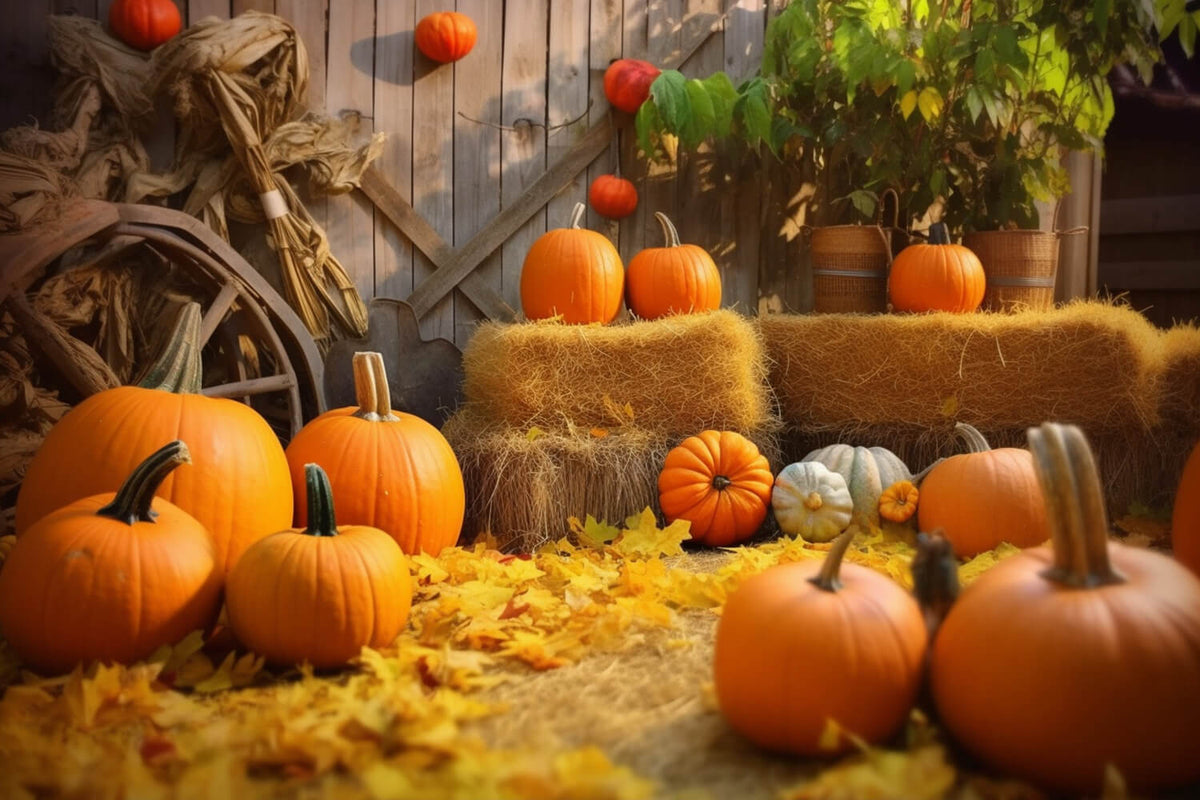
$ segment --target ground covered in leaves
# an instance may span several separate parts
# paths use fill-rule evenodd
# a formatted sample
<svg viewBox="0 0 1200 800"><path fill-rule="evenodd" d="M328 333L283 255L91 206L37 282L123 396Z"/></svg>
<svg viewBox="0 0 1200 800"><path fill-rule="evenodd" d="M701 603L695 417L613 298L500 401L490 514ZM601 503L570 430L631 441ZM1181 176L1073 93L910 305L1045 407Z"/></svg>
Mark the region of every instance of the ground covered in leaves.
<svg viewBox="0 0 1200 800"><path fill-rule="evenodd" d="M712 700L712 633L725 598L744 578L773 564L823 556L829 547L786 538L714 552L688 548L686 524L659 528L649 510L619 526L571 519L575 542L563 538L530 555L502 555L489 540L411 559L417 586L410 626L393 647L365 651L350 669L327 674L266 668L257 657L196 634L132 667L93 665L62 677L44 678L22 670L12 651L0 644L0 798L306 797L353 798L681 798L1020 798L1041 796L1031 788L966 769L920 710L897 742L830 762L813 762L760 753L726 727ZM846 557L910 585L911 546L901 539L873 530L858 537ZM960 566L964 585L1014 550L1004 546ZM1151 545L1164 531L1152 525L1126 533Z"/></svg>

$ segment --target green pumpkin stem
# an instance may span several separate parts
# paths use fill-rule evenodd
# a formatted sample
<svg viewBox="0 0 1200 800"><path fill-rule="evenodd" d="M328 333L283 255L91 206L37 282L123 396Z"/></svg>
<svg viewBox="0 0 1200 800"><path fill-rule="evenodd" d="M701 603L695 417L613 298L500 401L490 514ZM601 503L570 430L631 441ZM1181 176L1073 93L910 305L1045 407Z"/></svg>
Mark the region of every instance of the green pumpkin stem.
<svg viewBox="0 0 1200 800"><path fill-rule="evenodd" d="M175 440L158 449L139 464L126 479L111 502L98 510L95 514L115 519L131 526L137 522L154 522L157 513L151 507L156 492L165 478L179 465L191 462L189 449L183 441Z"/></svg>
<svg viewBox="0 0 1200 800"><path fill-rule="evenodd" d="M390 397L390 389L382 356L379 352L356 352L352 358L352 364L358 408L354 416L370 421L396 421L400 419L392 411Z"/></svg>
<svg viewBox="0 0 1200 800"><path fill-rule="evenodd" d="M944 222L935 222L930 225L928 243L936 245L946 245L951 243L947 226Z"/></svg>
<svg viewBox="0 0 1200 800"><path fill-rule="evenodd" d="M955 434L966 446L966 453L981 453L990 451L991 447L981 432L974 427L966 423L960 422L956 422L955 427Z"/></svg>
<svg viewBox="0 0 1200 800"><path fill-rule="evenodd" d="M676 228L666 215L661 212L655 212L655 216L663 230L665 243L664 247L679 247L681 242Z"/></svg>
<svg viewBox="0 0 1200 800"><path fill-rule="evenodd" d="M332 537L338 534L337 529L332 490L326 473L317 463L306 463L305 468L307 515L308 524L304 531L306 535L321 537Z"/></svg>
<svg viewBox="0 0 1200 800"><path fill-rule="evenodd" d="M820 570L817 575L809 579L810 583L825 591L834 592L841 588L840 569L845 554L857 532L856 525L852 525L836 539L827 554Z"/></svg>
<svg viewBox="0 0 1200 800"><path fill-rule="evenodd" d="M1042 574L1049 580L1071 587L1088 587L1123 582L1124 578L1112 568L1108 553L1108 521L1097 467L1085 435L1077 426L1054 423L1045 423L1026 432L1047 508L1055 563Z"/></svg>
<svg viewBox="0 0 1200 800"><path fill-rule="evenodd" d="M147 370L137 384L141 388L156 389L181 394L199 394L202 386L202 373L200 353L201 315L200 304L190 301L181 310L161 354Z"/></svg>

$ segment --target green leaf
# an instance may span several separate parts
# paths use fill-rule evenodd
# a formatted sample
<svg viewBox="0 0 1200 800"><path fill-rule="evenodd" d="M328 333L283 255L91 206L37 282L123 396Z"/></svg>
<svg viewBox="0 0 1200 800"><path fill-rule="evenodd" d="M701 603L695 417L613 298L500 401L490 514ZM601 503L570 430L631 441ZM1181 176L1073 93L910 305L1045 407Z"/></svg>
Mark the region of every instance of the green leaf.
<svg viewBox="0 0 1200 800"><path fill-rule="evenodd" d="M713 109L713 120L712 124L713 136L719 139L727 138L730 134L733 111L734 106L738 98L738 94L728 76L723 72L717 72L701 80L712 103Z"/></svg>
<svg viewBox="0 0 1200 800"><path fill-rule="evenodd" d="M1197 36L1197 29L1200 24L1197 20L1195 15L1191 16L1186 16L1180 20L1178 27L1179 33L1179 39L1182 50L1189 60L1193 57L1195 50L1195 43Z"/></svg>
<svg viewBox="0 0 1200 800"><path fill-rule="evenodd" d="M972 122L977 122L979 117L983 110L983 101L977 88L972 85L967 91L965 99Z"/></svg>
<svg viewBox="0 0 1200 800"><path fill-rule="evenodd" d="M874 215L877 199L875 194L869 191L863 190L856 190L849 193L848 197L855 208L864 218L873 219Z"/></svg>
<svg viewBox="0 0 1200 800"><path fill-rule="evenodd" d="M916 72L916 63L910 59L904 58L895 68L895 78L897 89L900 94L905 94L911 89L915 80Z"/></svg>
<svg viewBox="0 0 1200 800"><path fill-rule="evenodd" d="M907 120L916 108L918 99L918 92L915 90L910 90L900 99L899 104L900 110L903 118Z"/></svg>
<svg viewBox="0 0 1200 800"><path fill-rule="evenodd" d="M921 90L917 99L917 106L923 118L928 122L939 116L945 103L939 91L935 87L927 86Z"/></svg>
<svg viewBox="0 0 1200 800"><path fill-rule="evenodd" d="M699 80L693 79L686 82L685 87L691 112L680 132L680 142L686 149L694 149L700 142L713 135L715 128L715 116L713 102L704 85Z"/></svg>
<svg viewBox="0 0 1200 800"><path fill-rule="evenodd" d="M1093 18L1098 33L1101 38L1105 36L1107 31L1111 9L1111 0L1094 0L1093 5Z"/></svg>
<svg viewBox="0 0 1200 800"><path fill-rule="evenodd" d="M746 140L752 145L764 142L771 146L772 116L767 105L765 84L760 80L756 79L748 83L741 96L735 105L735 115L741 122Z"/></svg>
<svg viewBox="0 0 1200 800"><path fill-rule="evenodd" d="M663 124L654 102L645 102L639 108L635 118L635 128L639 146L647 159L658 160L658 150L656 143L662 134Z"/></svg>
<svg viewBox="0 0 1200 800"><path fill-rule="evenodd" d="M677 70L664 70L653 82L650 87L650 96L658 110L664 127L668 131L679 135L690 122L691 109L686 87L687 79Z"/></svg>

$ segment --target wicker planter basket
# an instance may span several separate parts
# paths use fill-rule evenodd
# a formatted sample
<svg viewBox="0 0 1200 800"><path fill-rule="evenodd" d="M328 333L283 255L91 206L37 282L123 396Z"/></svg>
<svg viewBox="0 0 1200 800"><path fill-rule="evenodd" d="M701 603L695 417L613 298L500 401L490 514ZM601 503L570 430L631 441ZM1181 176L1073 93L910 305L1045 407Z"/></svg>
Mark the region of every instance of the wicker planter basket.
<svg viewBox="0 0 1200 800"><path fill-rule="evenodd" d="M1063 231L1048 231L1025 229L972 232L963 236L962 243L979 257L986 275L986 289L981 309L995 311L1011 311L1023 309L1046 310L1053 307L1061 237L1085 232L1087 227L1078 227Z"/></svg>
<svg viewBox="0 0 1200 800"><path fill-rule="evenodd" d="M891 227L882 225L882 200L880 204L880 214L874 225L840 225L806 228L813 272L814 311L821 313L855 312L878 313L886 311L888 274L894 253L907 244L907 235L898 225L898 198L896 216Z"/></svg>

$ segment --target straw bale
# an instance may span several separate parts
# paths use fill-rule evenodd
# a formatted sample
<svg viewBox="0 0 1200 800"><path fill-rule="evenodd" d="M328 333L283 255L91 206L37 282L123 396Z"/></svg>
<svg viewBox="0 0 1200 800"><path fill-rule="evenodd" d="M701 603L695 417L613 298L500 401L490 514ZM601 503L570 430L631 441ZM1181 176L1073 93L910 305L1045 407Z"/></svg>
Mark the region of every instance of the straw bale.
<svg viewBox="0 0 1200 800"><path fill-rule="evenodd" d="M1193 323L1178 323L1162 333L1163 373L1161 396L1162 429L1160 445L1164 461L1165 478L1172 498L1185 462L1192 449L1200 440L1200 327Z"/></svg>
<svg viewBox="0 0 1200 800"><path fill-rule="evenodd" d="M777 423L766 375L765 353L754 323L729 309L616 325L568 325L557 322L485 323L478 328L464 352L464 396L499 422L522 428L531 426L560 427L570 423L584 428L632 422L642 429L672 436L691 435L710 428L743 432L768 429Z"/></svg>

